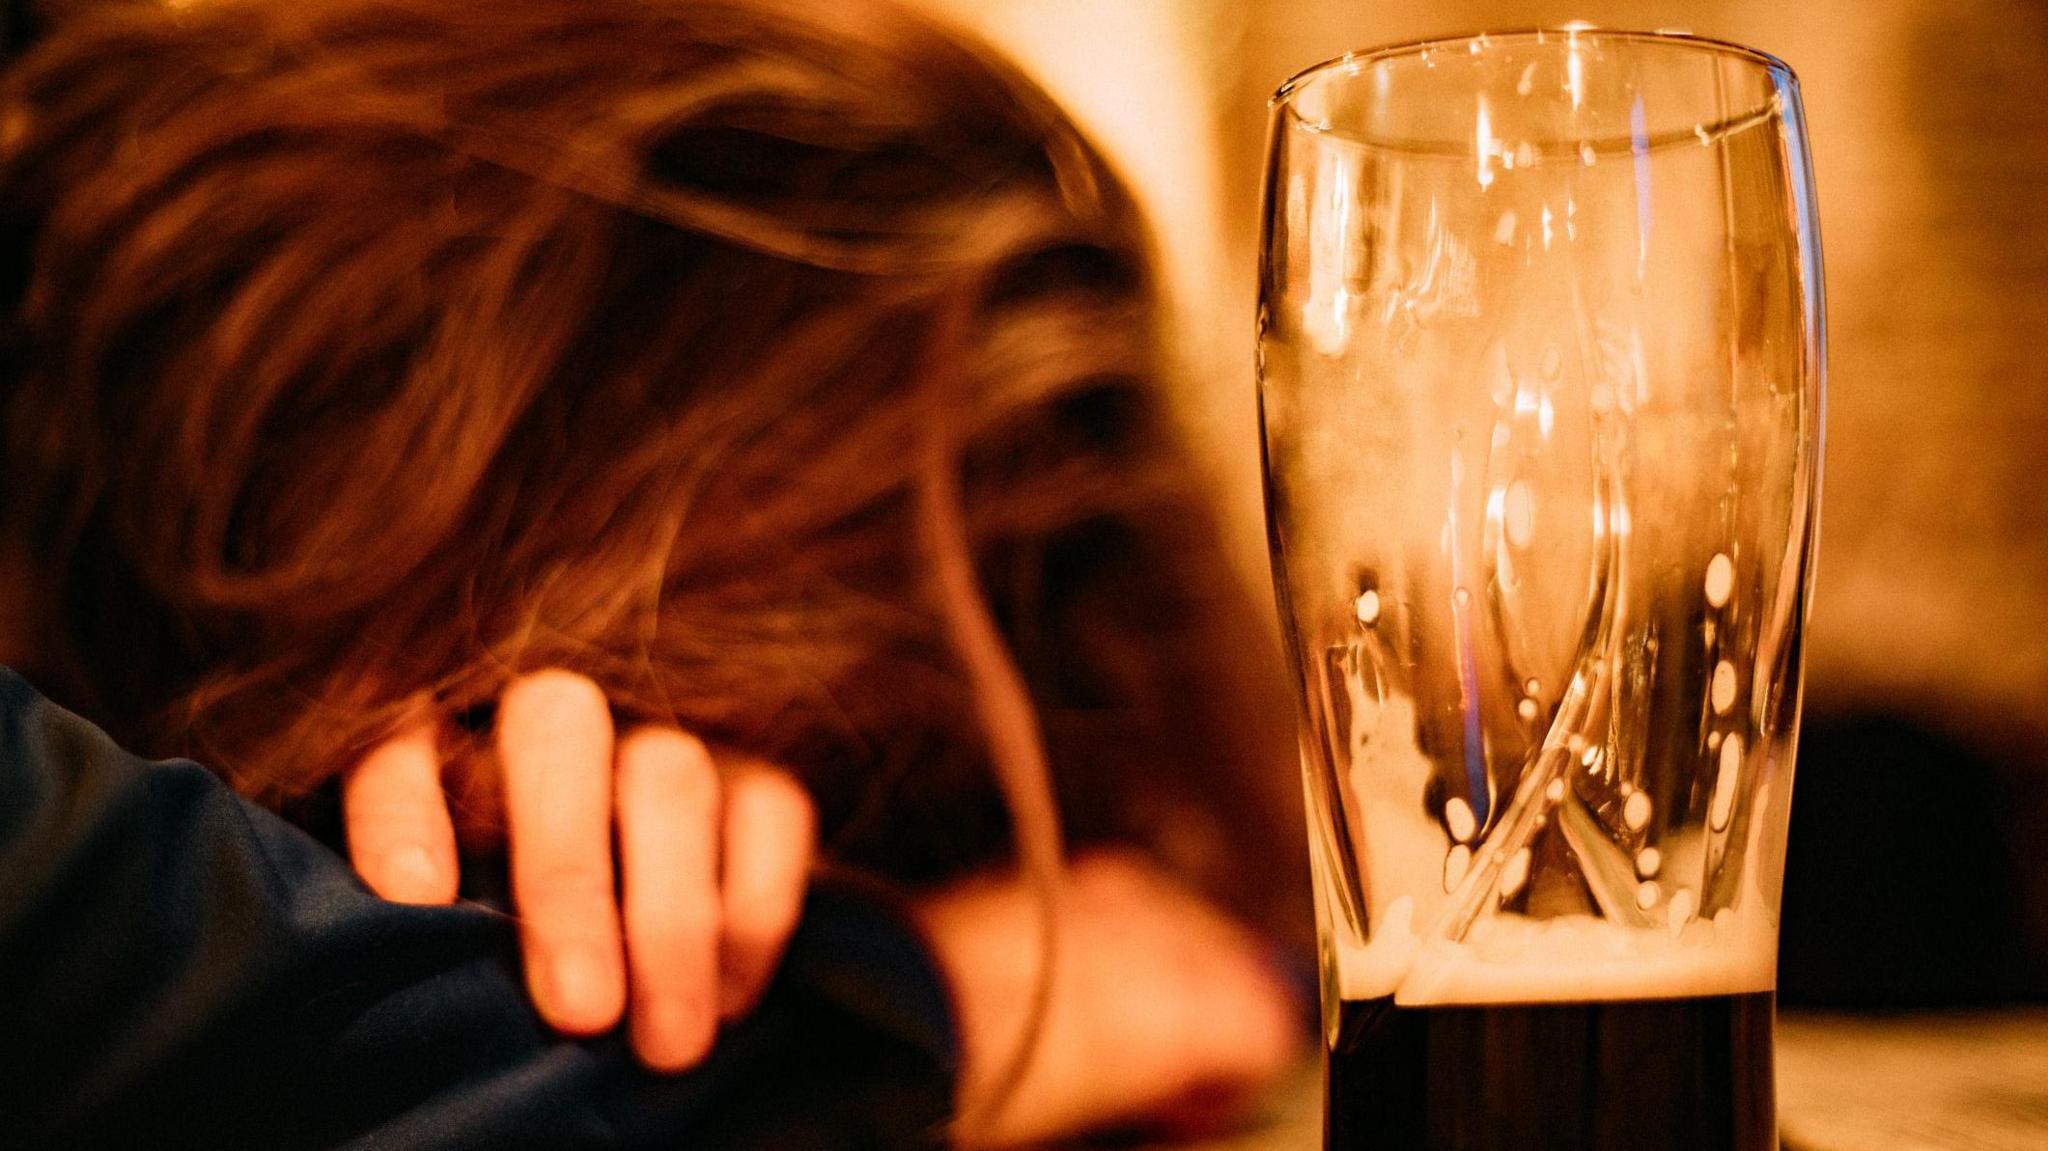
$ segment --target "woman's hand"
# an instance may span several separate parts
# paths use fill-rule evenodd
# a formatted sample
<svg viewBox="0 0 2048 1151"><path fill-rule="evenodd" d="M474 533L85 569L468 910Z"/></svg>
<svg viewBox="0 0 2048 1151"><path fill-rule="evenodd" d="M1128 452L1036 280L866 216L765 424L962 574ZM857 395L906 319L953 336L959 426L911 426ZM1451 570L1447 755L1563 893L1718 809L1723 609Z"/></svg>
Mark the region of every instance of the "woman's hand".
<svg viewBox="0 0 2048 1151"><path fill-rule="evenodd" d="M592 680L569 672L545 669L518 678L500 699L495 727L496 774L482 782L503 805L512 894L519 920L528 985L541 1016L565 1034L592 1035L616 1026L630 1003L631 1042L644 1064L659 1071L683 1070L701 1061L711 1048L719 1021L746 1013L764 990L797 923L815 843L815 810L790 774L758 762L714 755L700 740L674 727L642 726L616 736L605 696ZM343 781L343 806L351 859L373 892L398 903L441 904L455 900L459 881L457 846L435 737L440 717L423 713L420 721L372 751Z"/></svg>
<svg viewBox="0 0 2048 1151"><path fill-rule="evenodd" d="M989 1117L985 1106L1005 1073L1032 999L1038 952L1037 903L1029 886L1014 878L970 880L919 902L914 912L952 989L962 1046L958 1111L984 1122L954 1130L963 1148L1033 1144L1109 1128L1166 1129L1185 1133L1226 1122L1281 1075L1303 1049L1299 1010L1256 939L1206 900L1133 853L1097 853L1070 866L1059 911L1055 980L1040 1042L1007 1105Z"/></svg>

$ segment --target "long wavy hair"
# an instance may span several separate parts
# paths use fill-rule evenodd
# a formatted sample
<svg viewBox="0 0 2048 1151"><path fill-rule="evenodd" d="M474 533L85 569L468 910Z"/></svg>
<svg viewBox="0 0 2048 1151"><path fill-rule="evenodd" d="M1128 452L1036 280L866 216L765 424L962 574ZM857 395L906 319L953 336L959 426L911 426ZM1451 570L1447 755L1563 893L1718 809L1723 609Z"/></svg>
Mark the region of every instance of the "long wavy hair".
<svg viewBox="0 0 2048 1151"><path fill-rule="evenodd" d="M1057 852L1045 768L1074 838L1145 841L1231 889L1250 851L1291 869L1285 705L1266 638L1225 569L1205 500L1167 418L1145 233L1117 176L1038 89L962 40L881 3L756 0L209 0L189 6L117 3L69 19L8 72L0 92L7 510L40 566L43 673L61 695L144 752L200 757L249 794L279 804L320 790L427 692L452 715L456 755L486 756L491 700L521 670L566 666L600 682L623 722L657 719L794 768L817 796L832 856L916 884L1002 857Z"/></svg>

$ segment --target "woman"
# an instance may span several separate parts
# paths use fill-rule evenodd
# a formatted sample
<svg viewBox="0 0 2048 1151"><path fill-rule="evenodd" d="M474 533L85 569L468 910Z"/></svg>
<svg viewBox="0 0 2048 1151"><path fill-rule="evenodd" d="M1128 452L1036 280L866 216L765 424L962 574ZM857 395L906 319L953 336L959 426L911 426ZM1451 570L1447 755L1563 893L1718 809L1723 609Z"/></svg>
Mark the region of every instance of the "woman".
<svg viewBox="0 0 2048 1151"><path fill-rule="evenodd" d="M633 892L675 872L673 822L636 832L633 755L775 765L802 781L828 862L923 892L1012 860L1050 893L1061 844L1141 843L1248 910L1292 827L1270 784L1284 718L1161 410L1148 278L1137 219L1113 176L1043 96L985 58L889 8L758 3L209 3L174 10L125 5L70 24L10 76L0 133L5 225L18 244L4 397L13 538L26 556L36 678L133 749L201 758L250 795L314 821L342 778L352 842L381 891L403 886L398 847L426 848L432 899L449 870L437 829L364 854L361 810L444 759L459 828L473 846L509 817L513 895L528 926L529 983L549 1020L584 1033L617 1018L618 996L578 993L628 961L640 989ZM613 799L626 885L623 958L616 917L538 907L534 836L583 859L607 855ZM971 1050L963 1099L999 1100L1020 1064ZM728 827L728 863L810 817L786 802L770 836ZM649 1062L688 1063L706 1031L668 1032ZM956 901L933 897L935 935L960 934ZM562 977L578 947L602 970L596 981ZM986 1050L1003 1052L1035 1028L1009 1022Z"/></svg>

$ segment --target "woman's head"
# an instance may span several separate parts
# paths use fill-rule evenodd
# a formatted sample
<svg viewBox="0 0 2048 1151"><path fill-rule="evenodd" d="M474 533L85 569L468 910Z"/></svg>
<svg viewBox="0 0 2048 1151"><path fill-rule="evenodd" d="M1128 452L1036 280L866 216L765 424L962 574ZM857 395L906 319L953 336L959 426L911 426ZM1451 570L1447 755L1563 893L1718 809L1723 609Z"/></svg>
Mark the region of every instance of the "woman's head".
<svg viewBox="0 0 2048 1151"><path fill-rule="evenodd" d="M148 749L202 754L251 792L280 799L317 787L378 736L417 692L478 717L515 672L560 664L598 679L627 718L662 718L803 770L856 839L860 799L892 774L969 781L986 751L915 517L921 461L942 426L974 567L1042 709L1135 714L1148 739L1179 741L1168 693L1217 694L1206 672L1154 673L1228 634L1190 635L1226 595L1193 494L1164 438L1141 232L1117 181L1051 104L1007 70L891 7L745 0L542 0L510 6L399 0L210 0L190 7L123 6L67 28L11 72L0 111L0 217L12 240L8 337L18 374L0 383L21 531L50 566L52 665L97 717ZM1118 625L1091 633L1073 619L1107 612Z"/></svg>

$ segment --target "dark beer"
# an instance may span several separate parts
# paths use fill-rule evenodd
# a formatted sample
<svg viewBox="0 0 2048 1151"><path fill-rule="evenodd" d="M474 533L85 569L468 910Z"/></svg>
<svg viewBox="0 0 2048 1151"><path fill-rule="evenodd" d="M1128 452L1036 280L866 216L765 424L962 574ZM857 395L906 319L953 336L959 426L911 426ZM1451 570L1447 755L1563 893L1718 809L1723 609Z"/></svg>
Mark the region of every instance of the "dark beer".
<svg viewBox="0 0 2048 1151"><path fill-rule="evenodd" d="M1776 1151L1772 1042L1774 993L1624 1001L1427 1007L1396 1006L1392 999L1345 1002L1327 1076L1326 1150L1335 1151Z"/></svg>

